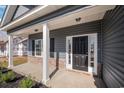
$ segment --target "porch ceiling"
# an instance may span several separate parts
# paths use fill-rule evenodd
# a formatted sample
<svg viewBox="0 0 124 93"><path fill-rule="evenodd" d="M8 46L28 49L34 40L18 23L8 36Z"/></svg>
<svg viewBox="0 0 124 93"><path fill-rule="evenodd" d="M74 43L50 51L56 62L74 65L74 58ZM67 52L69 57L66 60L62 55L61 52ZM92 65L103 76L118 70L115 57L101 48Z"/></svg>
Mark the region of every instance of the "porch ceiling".
<svg viewBox="0 0 124 93"><path fill-rule="evenodd" d="M55 20L49 22L49 27L51 30L65 27L79 24L90 22L97 20L103 19L103 17L107 10L113 9L115 6L108 5L110 6L104 5L99 5L101 6L96 6L90 7L76 13L65 16L66 17L59 18ZM79 19L77 18L81 18L80 21L76 21L76 19Z"/></svg>
<svg viewBox="0 0 124 93"><path fill-rule="evenodd" d="M37 33L42 32L43 25L42 27L41 23L37 24L34 24L36 25L30 26L28 27L17 31L9 34L12 34L10 35L16 36L27 37L28 35ZM36 30L38 31L35 31Z"/></svg>
<svg viewBox="0 0 124 93"><path fill-rule="evenodd" d="M115 6L113 5L104 5L100 6L94 6L87 8L83 10L81 10L77 12L72 13L68 15L58 17L53 20L49 21L48 22L49 29L52 30L61 28L74 25L85 23L97 20L103 19L103 17L107 10L113 9ZM16 35L27 35L37 33L42 32L42 23L37 23L39 24L36 24L32 26L26 28L15 32L11 34ZM36 33L35 29L39 29L38 30ZM80 20L78 21L75 20L78 19L80 18Z"/></svg>

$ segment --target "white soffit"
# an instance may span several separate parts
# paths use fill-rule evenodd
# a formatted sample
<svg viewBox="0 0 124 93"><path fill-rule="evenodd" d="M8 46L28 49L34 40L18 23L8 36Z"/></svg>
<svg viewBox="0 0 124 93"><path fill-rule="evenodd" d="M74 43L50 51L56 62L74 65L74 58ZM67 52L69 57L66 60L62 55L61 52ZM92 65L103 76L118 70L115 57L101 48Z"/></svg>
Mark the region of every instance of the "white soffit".
<svg viewBox="0 0 124 93"><path fill-rule="evenodd" d="M26 37L31 34L35 34L41 32L42 32L43 27L42 27L41 23L37 24L36 24L25 28L14 32L12 33L11 34L11 35L16 36L21 36ZM38 30L36 33L35 29L39 29Z"/></svg>
<svg viewBox="0 0 124 93"><path fill-rule="evenodd" d="M90 8L88 8L79 12L72 14L69 15L61 18L59 18L49 22L49 26L50 30L56 29L60 28L74 25L78 24L85 23L97 20L103 19L103 17L107 10L110 10L114 8L116 6L112 5L102 5L100 6L94 6ZM80 17L81 18L80 22L76 22L76 20L75 19Z"/></svg>

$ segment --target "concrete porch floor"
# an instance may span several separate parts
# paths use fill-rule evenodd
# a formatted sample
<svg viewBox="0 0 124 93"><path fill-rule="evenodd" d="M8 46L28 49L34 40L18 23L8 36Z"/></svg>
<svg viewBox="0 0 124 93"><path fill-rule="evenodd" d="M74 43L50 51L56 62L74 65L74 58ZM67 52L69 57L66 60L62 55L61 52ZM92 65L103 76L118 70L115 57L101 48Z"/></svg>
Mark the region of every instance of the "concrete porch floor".
<svg viewBox="0 0 124 93"><path fill-rule="evenodd" d="M56 88L92 88L101 87L105 87L102 81L102 80L99 79L94 77L91 75L86 74L81 72L70 71L65 69L59 69L61 70L57 70L57 71L50 79L47 83L48 88L49 87ZM42 80L42 63L34 64L36 63L27 63L13 67L13 70L18 73L25 75L32 75L30 76L34 77L35 80L40 81ZM49 75L51 75L51 74L55 69L55 67L51 66L49 66Z"/></svg>
<svg viewBox="0 0 124 93"><path fill-rule="evenodd" d="M43 66L42 68L43 64L41 63L28 63L30 62L23 64L16 66L15 65L12 69L16 72L23 75L29 76L29 75L34 79L39 82L41 82L42 78L42 72L43 74L42 70L43 72ZM55 67L53 66L49 66L49 75L53 72L54 72Z"/></svg>

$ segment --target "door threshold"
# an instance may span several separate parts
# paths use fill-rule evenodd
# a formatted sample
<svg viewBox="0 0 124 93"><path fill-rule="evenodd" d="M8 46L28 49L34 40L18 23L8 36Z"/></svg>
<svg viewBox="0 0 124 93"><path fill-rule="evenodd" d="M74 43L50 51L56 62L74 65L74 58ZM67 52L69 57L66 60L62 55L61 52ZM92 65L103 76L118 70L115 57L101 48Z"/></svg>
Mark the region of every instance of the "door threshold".
<svg viewBox="0 0 124 93"><path fill-rule="evenodd" d="M69 69L66 70L79 73L82 73L88 75L94 75L92 73L84 71L72 69L71 70Z"/></svg>

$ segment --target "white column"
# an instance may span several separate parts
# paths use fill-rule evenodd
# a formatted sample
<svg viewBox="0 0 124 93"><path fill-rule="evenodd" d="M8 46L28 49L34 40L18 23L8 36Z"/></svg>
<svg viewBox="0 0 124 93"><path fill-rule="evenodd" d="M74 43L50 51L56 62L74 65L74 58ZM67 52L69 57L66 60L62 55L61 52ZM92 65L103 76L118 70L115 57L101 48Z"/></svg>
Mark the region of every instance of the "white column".
<svg viewBox="0 0 124 93"><path fill-rule="evenodd" d="M10 34L8 38L9 38L9 40L8 44L9 42L8 50L9 52L8 55L9 53L8 58L8 68L14 67L13 66L13 38Z"/></svg>
<svg viewBox="0 0 124 93"><path fill-rule="evenodd" d="M46 83L49 78L48 65L49 51L49 30L47 24L43 24L43 83Z"/></svg>

